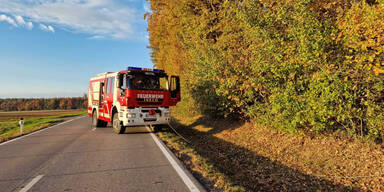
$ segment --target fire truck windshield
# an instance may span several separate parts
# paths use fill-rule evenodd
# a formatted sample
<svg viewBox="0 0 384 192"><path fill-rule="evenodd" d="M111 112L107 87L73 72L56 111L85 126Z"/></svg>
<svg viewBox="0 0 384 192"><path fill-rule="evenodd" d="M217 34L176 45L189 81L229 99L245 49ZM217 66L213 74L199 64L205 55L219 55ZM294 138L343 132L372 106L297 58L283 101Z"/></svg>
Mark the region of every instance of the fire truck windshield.
<svg viewBox="0 0 384 192"><path fill-rule="evenodd" d="M142 90L161 90L168 91L169 89L168 82L168 78L165 76L158 76L152 73L150 74L145 74L138 73L134 74L130 75L129 74L130 78L127 78L127 84L129 89Z"/></svg>

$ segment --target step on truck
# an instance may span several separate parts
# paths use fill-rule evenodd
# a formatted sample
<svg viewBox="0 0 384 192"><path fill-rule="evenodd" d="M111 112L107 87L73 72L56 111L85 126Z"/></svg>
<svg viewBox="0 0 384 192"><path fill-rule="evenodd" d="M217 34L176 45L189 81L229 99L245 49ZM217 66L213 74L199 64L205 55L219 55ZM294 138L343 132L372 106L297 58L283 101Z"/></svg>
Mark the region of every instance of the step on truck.
<svg viewBox="0 0 384 192"><path fill-rule="evenodd" d="M112 124L114 132L121 134L131 127L140 126L147 126L154 127L155 132L161 130L163 126L167 125L170 119L170 106L174 106L181 100L180 91L180 80L178 76L168 76L164 70L132 67L128 67L127 69L119 72L108 72L96 75L90 79L88 97L88 114L92 119L92 126L97 127L106 127L108 123Z"/></svg>

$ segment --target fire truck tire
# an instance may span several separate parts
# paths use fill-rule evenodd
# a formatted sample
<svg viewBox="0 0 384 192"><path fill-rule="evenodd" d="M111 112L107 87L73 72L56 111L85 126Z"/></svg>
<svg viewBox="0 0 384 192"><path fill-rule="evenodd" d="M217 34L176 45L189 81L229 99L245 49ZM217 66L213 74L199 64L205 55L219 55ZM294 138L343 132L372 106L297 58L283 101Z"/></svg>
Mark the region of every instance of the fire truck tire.
<svg viewBox="0 0 384 192"><path fill-rule="evenodd" d="M155 134L157 132L161 132L162 130L162 125L156 125L155 124L154 129Z"/></svg>
<svg viewBox="0 0 384 192"><path fill-rule="evenodd" d="M100 123L100 127L107 127L108 123L109 122L103 121Z"/></svg>
<svg viewBox="0 0 384 192"><path fill-rule="evenodd" d="M118 115L116 114L117 115L113 115L113 117L112 126L115 133L119 134L123 134L125 131L125 127L120 123L122 122L118 119Z"/></svg>
<svg viewBox="0 0 384 192"><path fill-rule="evenodd" d="M95 127L102 127L104 121L101 120L97 118L97 116L96 111L93 111L92 116L92 126Z"/></svg>

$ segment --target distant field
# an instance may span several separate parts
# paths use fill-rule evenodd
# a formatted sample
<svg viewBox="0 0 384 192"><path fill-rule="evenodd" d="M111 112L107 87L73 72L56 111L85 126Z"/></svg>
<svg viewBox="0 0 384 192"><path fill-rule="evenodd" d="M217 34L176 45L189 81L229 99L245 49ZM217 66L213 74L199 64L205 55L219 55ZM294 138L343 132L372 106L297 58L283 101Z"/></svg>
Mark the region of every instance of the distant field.
<svg viewBox="0 0 384 192"><path fill-rule="evenodd" d="M82 112L84 112L84 110L42 110L40 111L16 111L8 112L0 111L0 121L15 119L19 119L21 117L25 118L42 117L56 116L70 114Z"/></svg>
<svg viewBox="0 0 384 192"><path fill-rule="evenodd" d="M66 118L75 116L84 115L88 112L84 110L54 110L52 111L33 111L11 112L0 112L0 142L6 141L11 139L23 135L19 131L19 126L18 124L20 116L24 118L24 130L23 134L27 134L63 121L67 119Z"/></svg>

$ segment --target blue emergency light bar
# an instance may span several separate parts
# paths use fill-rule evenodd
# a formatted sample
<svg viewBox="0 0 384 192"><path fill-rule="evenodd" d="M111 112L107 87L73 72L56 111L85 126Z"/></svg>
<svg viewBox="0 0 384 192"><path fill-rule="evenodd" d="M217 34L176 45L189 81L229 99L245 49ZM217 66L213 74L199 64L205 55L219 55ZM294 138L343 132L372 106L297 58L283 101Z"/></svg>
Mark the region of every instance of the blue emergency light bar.
<svg viewBox="0 0 384 192"><path fill-rule="evenodd" d="M164 73L165 71L164 70L156 69L145 68L133 67L128 67L128 70L132 70L145 71L147 71L160 72Z"/></svg>

